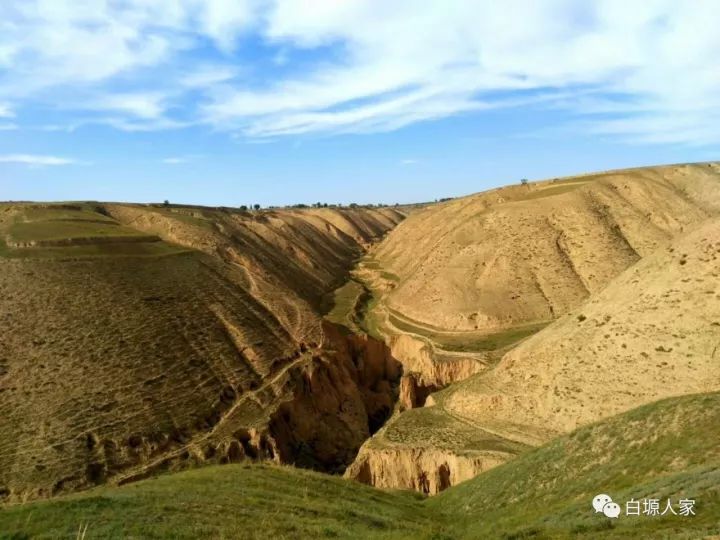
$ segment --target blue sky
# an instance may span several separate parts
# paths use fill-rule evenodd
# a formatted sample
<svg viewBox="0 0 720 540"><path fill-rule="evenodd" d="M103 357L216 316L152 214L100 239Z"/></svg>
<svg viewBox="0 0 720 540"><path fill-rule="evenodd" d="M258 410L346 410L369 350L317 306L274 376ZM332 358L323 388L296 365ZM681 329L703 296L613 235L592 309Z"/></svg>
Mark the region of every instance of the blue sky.
<svg viewBox="0 0 720 540"><path fill-rule="evenodd" d="M280 205L301 202L411 202L465 194L527 178L540 179L596 170L653 164L720 159L720 12L712 0L687 2L652 0L644 2L549 0L450 0L446 2L331 0L309 3L298 0L23 0L0 4L0 200L79 200L170 201L212 205Z"/></svg>

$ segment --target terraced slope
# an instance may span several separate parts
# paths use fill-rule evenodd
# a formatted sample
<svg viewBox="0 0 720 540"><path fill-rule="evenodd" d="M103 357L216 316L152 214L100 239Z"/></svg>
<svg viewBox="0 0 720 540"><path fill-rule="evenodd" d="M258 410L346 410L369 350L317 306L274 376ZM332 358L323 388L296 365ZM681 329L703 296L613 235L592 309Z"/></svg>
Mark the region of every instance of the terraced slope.
<svg viewBox="0 0 720 540"><path fill-rule="evenodd" d="M95 488L89 492L0 509L0 538L39 538L76 537L78 530L86 532L86 538L129 537L170 538L353 538L486 539L533 538L554 539L577 538L674 538L683 539L712 538L718 534L720 454L716 441L720 435L720 393L688 396L657 402L580 429L434 497L423 500L418 494L373 489L358 483L292 468L261 465L228 465L164 475L125 486ZM625 516L625 503L630 500L659 499L662 513L669 498L677 513L680 499L693 499L695 515ZM604 491L620 504L624 514L614 521L595 513L590 504L594 495Z"/></svg>
<svg viewBox="0 0 720 540"><path fill-rule="evenodd" d="M382 423L393 407L393 389L400 372L383 344L359 337L346 337L336 328L321 321L321 298L341 282L366 245L391 228L402 216L392 211L273 212L253 214L197 209L159 208L122 205L0 205L0 323L0 498L9 501L48 496L105 482L123 482L149 474L156 469L183 467L193 463L238 461L248 456L331 470L343 470L365 438Z"/></svg>

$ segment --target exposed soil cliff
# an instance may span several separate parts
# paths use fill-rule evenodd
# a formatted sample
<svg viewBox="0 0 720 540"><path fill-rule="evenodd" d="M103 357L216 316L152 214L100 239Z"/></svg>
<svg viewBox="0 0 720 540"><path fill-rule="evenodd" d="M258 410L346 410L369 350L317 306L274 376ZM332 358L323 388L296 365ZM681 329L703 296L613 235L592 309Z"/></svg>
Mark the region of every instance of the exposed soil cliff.
<svg viewBox="0 0 720 540"><path fill-rule="evenodd" d="M347 471L347 476L363 483L382 488L398 489L396 488L410 489L427 494L433 495L461 482L472 478L485 471L506 461L506 456L494 458L490 456L462 456L439 450L397 447L399 448L383 449L362 452Z"/></svg>

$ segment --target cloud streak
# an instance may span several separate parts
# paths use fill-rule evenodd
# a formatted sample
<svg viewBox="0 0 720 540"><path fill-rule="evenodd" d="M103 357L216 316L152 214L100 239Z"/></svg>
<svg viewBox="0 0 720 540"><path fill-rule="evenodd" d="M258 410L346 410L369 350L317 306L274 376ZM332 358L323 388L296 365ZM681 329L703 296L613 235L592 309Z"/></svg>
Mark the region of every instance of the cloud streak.
<svg viewBox="0 0 720 540"><path fill-rule="evenodd" d="M57 166L77 164L81 163L76 160L68 158L47 155L25 154L8 154L4 155L0 155L0 163L15 164L19 164L38 167L43 166Z"/></svg>
<svg viewBox="0 0 720 540"><path fill-rule="evenodd" d="M543 107L566 112L578 119L565 127L581 133L640 143L720 144L720 67L716 56L720 48L720 13L714 0L677 1L573 0L450 0L440 3L399 0L384 3L359 0L313 3L311 10L303 0L126 0L112 3L63 0L32 0L0 8L0 68L8 73L0 91L0 116L10 117L12 110L1 103L42 104L84 116L80 123L102 122L130 132L203 125L259 139L310 133L363 133L394 130L419 122L501 108ZM244 47L250 42L263 44L262 50L250 55Z"/></svg>

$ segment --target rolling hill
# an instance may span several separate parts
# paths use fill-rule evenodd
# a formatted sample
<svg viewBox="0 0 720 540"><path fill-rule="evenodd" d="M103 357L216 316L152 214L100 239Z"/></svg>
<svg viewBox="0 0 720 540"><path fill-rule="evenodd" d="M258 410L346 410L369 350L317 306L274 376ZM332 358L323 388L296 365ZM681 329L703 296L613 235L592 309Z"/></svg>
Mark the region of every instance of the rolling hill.
<svg viewBox="0 0 720 540"><path fill-rule="evenodd" d="M11 501L43 497L107 482L121 483L164 469L205 462L232 462L249 455L328 470L342 470L372 429L376 429L393 408L393 385L399 373L383 344L348 336L322 320L323 297L344 280L353 263L369 243L386 233L403 216L393 210L321 210L248 213L207 209L74 203L70 204L7 204L0 206L0 322L0 411L0 498Z"/></svg>
<svg viewBox="0 0 720 540"><path fill-rule="evenodd" d="M704 220L720 213L720 165L713 163L621 170L505 187L445 202L413 213L384 242L372 249L358 270L359 277L374 291L377 299L368 314L368 327L388 340L396 357L416 376L409 386L417 387L423 395L451 383L493 365L510 347L573 309L631 265Z"/></svg>
<svg viewBox="0 0 720 540"><path fill-rule="evenodd" d="M599 248L607 230L579 222L568 230L584 233L586 244L594 243L598 253L617 266L619 274L592 293L587 292L553 313L554 321L530 338L520 333L512 344L501 340L514 329L475 336L477 347L485 347L491 337L498 345L494 351L456 352L451 355L437 343L461 335L423 326L411 331L390 317L379 325L381 333L388 332L394 356L405 365L405 375L435 390L451 385L414 405L426 405L397 415L365 444L346 475L377 486L413 488L434 494L581 425L666 397L720 389L716 349L720 343L718 273L720 222L716 216L720 197L720 181L714 175L715 166L700 165L641 170L586 177L588 185L579 187L570 182L560 194L531 199L531 207L521 200L508 203L515 212L564 212L578 219L586 212L572 197L584 201L625 182L628 192L650 190L650 181L667 202L682 193L675 209L661 205L652 218L675 224L652 244L647 234L659 234L641 214L627 212L621 229L636 231L626 237L631 244L641 246L643 234L647 245L628 260ZM371 254L375 263L392 250L415 217L410 218ZM473 372L454 370L460 375L439 379L433 374L474 357L482 367ZM405 284L400 276L399 285L388 288L375 309L393 315L392 303ZM513 244L477 236L477 241L501 253L513 248ZM510 309L515 303L495 300L494 309ZM505 279L507 272L496 269L487 279ZM538 274L521 265L515 269L525 277ZM486 283L491 298L502 284ZM431 288L446 280L442 275L429 281ZM425 345L413 349L406 344L420 341ZM563 262L543 255L538 261ZM470 280L466 288L470 297L475 283ZM425 306L426 318L435 312ZM449 271L449 280L461 278ZM648 199L656 205L657 193ZM558 242L565 233L555 232ZM473 196L482 201L490 195ZM407 280L419 279L414 272ZM534 245L544 242L542 234ZM456 268L470 268L469 262ZM559 267L551 271L560 276ZM629 265L623 272L618 266Z"/></svg>
<svg viewBox="0 0 720 540"><path fill-rule="evenodd" d="M0 538L42 538L73 537L84 530L88 539L139 536L151 538L301 538L454 539L677 538L682 539L711 538L719 533L720 495L717 488L720 475L720 454L716 443L720 422L720 393L687 396L656 402L575 431L427 500L415 493L373 489L354 482L289 467L251 464L212 466L160 476L121 487L98 487L83 493L63 496L50 500L6 507L0 510ZM659 499L662 511L669 498L677 513L680 498L694 500L694 515L625 516L625 503L630 500ZM595 513L591 505L594 496L602 491L621 504L624 513L615 521Z"/></svg>

